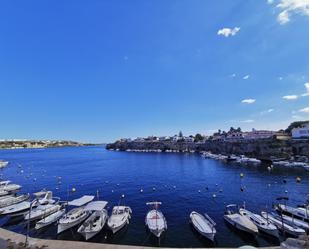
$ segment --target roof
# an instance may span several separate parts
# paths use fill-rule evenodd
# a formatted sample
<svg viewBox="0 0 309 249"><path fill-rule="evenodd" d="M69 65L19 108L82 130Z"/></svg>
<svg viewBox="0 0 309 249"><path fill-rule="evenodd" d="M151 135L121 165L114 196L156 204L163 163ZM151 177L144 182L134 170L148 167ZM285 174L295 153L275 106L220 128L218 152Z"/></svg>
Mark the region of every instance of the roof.
<svg viewBox="0 0 309 249"><path fill-rule="evenodd" d="M80 198L73 200L69 202L68 201L68 205L75 206L82 206L86 204L94 199L94 196L85 195Z"/></svg>
<svg viewBox="0 0 309 249"><path fill-rule="evenodd" d="M104 209L108 202L106 201L93 201L89 203L88 203L85 208L85 210L94 211L100 211Z"/></svg>

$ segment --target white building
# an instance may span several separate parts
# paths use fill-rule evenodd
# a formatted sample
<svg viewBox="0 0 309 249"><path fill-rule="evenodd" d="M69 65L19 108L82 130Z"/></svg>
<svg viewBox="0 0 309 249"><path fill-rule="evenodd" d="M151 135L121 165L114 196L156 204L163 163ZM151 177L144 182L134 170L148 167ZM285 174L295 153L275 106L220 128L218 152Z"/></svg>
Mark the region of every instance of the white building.
<svg viewBox="0 0 309 249"><path fill-rule="evenodd" d="M297 128L293 128L292 131L292 138L309 138L309 123L306 123Z"/></svg>
<svg viewBox="0 0 309 249"><path fill-rule="evenodd" d="M263 130L258 130L252 129L252 131L250 132L245 132L243 133L243 137L246 139L264 139L273 137L276 133L275 131Z"/></svg>
<svg viewBox="0 0 309 249"><path fill-rule="evenodd" d="M184 141L189 142L194 142L194 138L192 137L183 137Z"/></svg>

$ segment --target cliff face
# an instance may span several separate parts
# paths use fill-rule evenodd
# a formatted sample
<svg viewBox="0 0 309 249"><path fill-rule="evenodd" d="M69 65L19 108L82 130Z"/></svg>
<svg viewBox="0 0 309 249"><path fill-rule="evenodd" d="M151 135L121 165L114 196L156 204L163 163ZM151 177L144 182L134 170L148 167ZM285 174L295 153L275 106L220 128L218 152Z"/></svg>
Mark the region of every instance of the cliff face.
<svg viewBox="0 0 309 249"><path fill-rule="evenodd" d="M192 150L198 151L210 151L214 153L244 155L267 160L274 156L281 158L287 158L298 155L309 157L309 140L286 140L288 141L271 139L261 139L259 140L226 141L207 141L204 143L195 143L162 141L126 142L115 142L106 146L107 149L117 149L122 151L129 150L160 150L164 151L169 150L177 150L181 152Z"/></svg>

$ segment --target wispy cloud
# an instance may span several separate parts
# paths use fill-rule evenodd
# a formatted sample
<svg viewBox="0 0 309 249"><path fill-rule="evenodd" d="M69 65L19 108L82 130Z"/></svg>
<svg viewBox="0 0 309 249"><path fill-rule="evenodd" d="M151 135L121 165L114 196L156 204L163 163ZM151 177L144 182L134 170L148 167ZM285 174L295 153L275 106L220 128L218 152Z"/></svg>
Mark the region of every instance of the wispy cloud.
<svg viewBox="0 0 309 249"><path fill-rule="evenodd" d="M298 99L298 96L296 95L288 95L281 97L286 100L294 100Z"/></svg>
<svg viewBox="0 0 309 249"><path fill-rule="evenodd" d="M275 110L271 108L267 110L261 112L260 114L263 115L270 113L274 111Z"/></svg>
<svg viewBox="0 0 309 249"><path fill-rule="evenodd" d="M292 119L296 119L299 120L303 119L303 117L298 115L294 115L293 114Z"/></svg>
<svg viewBox="0 0 309 249"><path fill-rule="evenodd" d="M250 75L246 75L242 78L245 80L249 79Z"/></svg>
<svg viewBox="0 0 309 249"><path fill-rule="evenodd" d="M217 35L221 35L227 37L231 36L235 36L240 30L240 28L238 27L234 27L236 28L223 28L219 30L218 29Z"/></svg>
<svg viewBox="0 0 309 249"><path fill-rule="evenodd" d="M255 120L250 119L239 121L242 123L251 123L255 122Z"/></svg>
<svg viewBox="0 0 309 249"><path fill-rule="evenodd" d="M256 102L256 100L254 99L244 99L240 102L247 104L252 104Z"/></svg>
<svg viewBox="0 0 309 249"><path fill-rule="evenodd" d="M300 109L299 112L308 113L309 113L309 107L307 107Z"/></svg>
<svg viewBox="0 0 309 249"><path fill-rule="evenodd" d="M234 73L230 75L230 77L235 78L236 76L236 74Z"/></svg>
<svg viewBox="0 0 309 249"><path fill-rule="evenodd" d="M283 25L289 22L292 15L298 14L303 15L309 16L309 0L277 0L278 4L275 6L280 9L281 12L278 14L277 19L280 24ZM268 0L267 2L270 4L274 4L275 0Z"/></svg>

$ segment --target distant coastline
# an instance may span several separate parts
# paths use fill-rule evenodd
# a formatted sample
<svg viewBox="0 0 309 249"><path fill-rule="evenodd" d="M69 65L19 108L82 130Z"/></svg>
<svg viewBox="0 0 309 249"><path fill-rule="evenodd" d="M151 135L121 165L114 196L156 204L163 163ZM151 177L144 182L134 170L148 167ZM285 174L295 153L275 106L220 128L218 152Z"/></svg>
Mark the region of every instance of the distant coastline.
<svg viewBox="0 0 309 249"><path fill-rule="evenodd" d="M87 143L82 143L73 141L65 140L3 140L1 141L0 142L0 149L16 149L37 148L42 148L63 147L74 147L87 146L91 146L95 144Z"/></svg>

